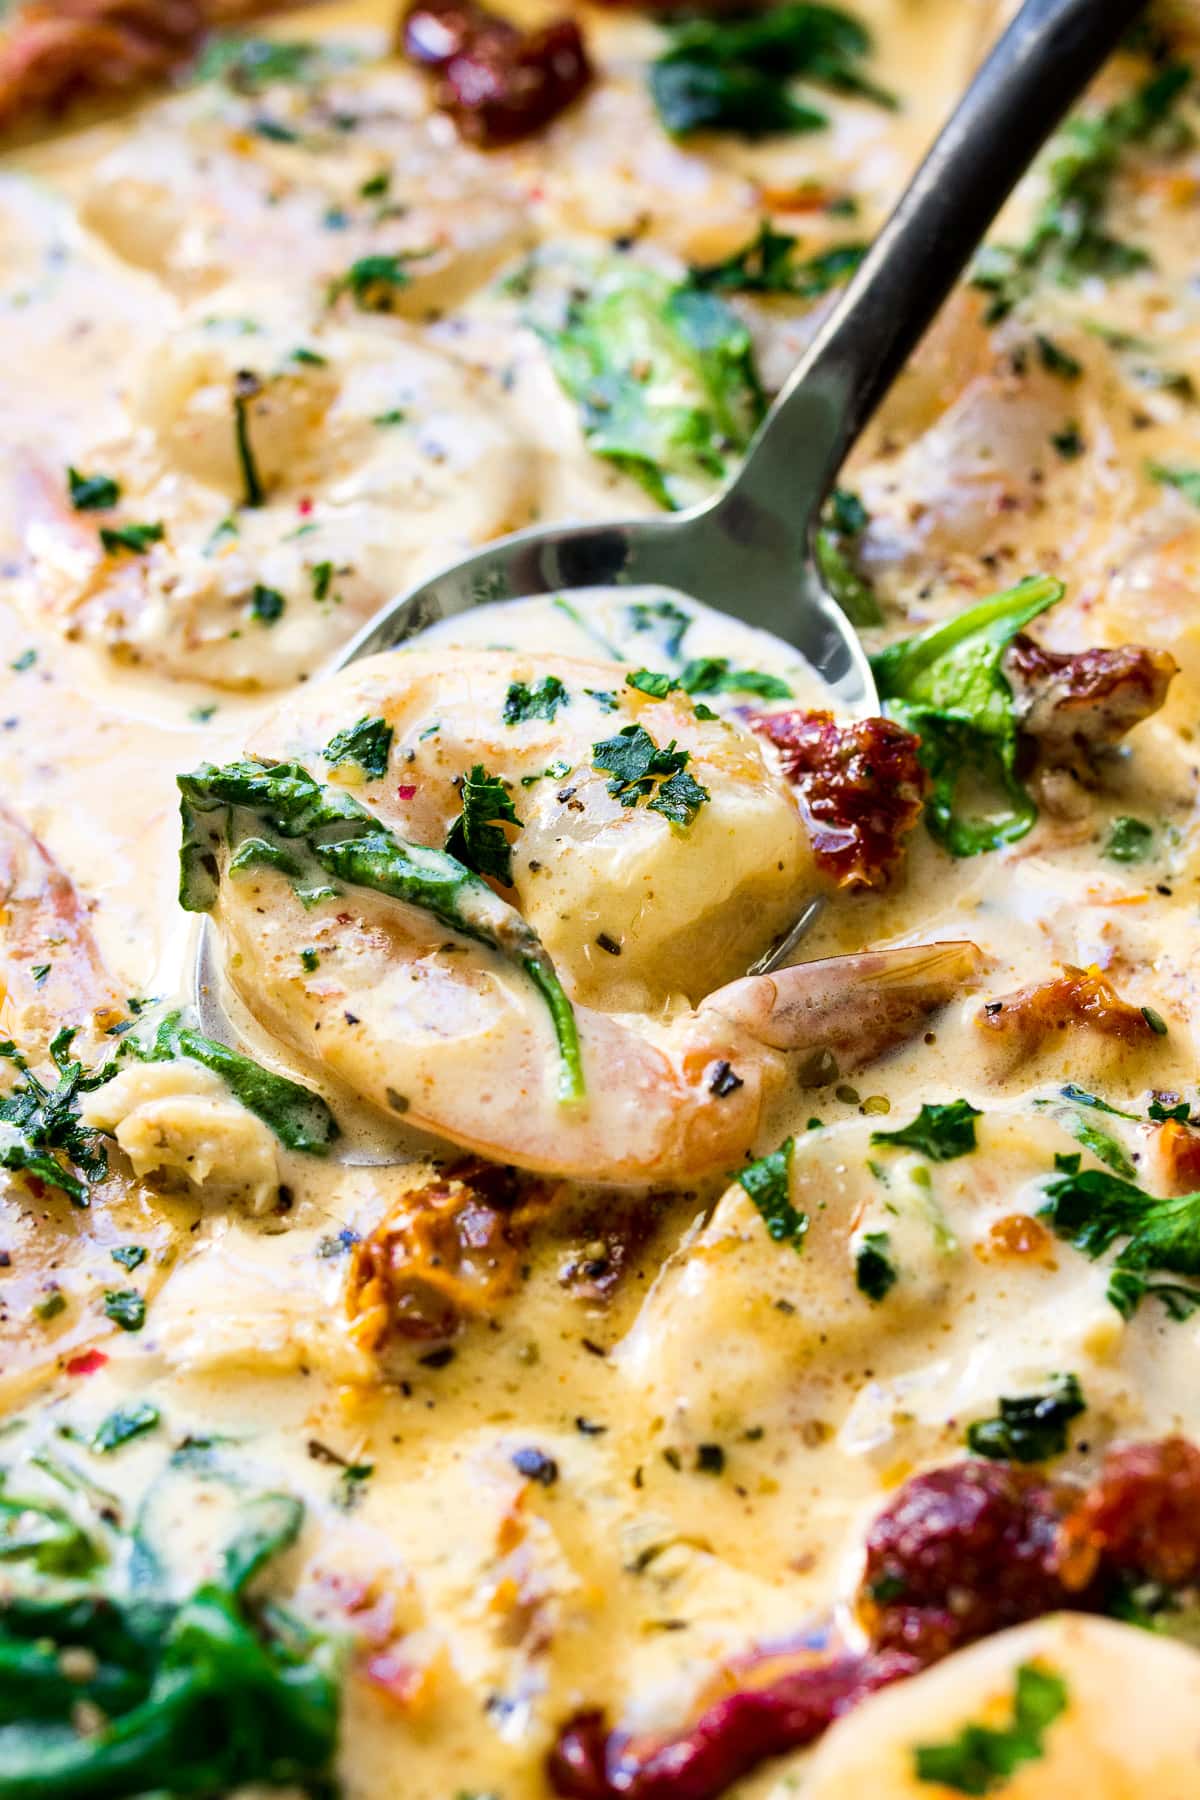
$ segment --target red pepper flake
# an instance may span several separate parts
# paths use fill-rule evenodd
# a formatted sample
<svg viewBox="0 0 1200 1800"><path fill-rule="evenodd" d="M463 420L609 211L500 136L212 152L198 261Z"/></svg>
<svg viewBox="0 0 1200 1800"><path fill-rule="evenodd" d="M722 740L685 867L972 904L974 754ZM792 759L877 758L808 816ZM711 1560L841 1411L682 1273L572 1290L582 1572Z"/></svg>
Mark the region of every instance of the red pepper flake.
<svg viewBox="0 0 1200 1800"><path fill-rule="evenodd" d="M66 1373L73 1376L89 1375L96 1372L108 1362L108 1355L97 1349L92 1349L70 1358L65 1365Z"/></svg>
<svg viewBox="0 0 1200 1800"><path fill-rule="evenodd" d="M376 1652L363 1660L361 1665L363 1676L373 1687L387 1695L390 1699L402 1705L409 1705L418 1693L422 1683L422 1671L393 1648Z"/></svg>
<svg viewBox="0 0 1200 1800"><path fill-rule="evenodd" d="M402 801L409 801L415 796L417 789L415 785L411 784L404 784L397 787L397 797Z"/></svg>
<svg viewBox="0 0 1200 1800"><path fill-rule="evenodd" d="M313 511L314 507L314 503L311 498L306 496L299 500L297 510L302 517L308 517Z"/></svg>

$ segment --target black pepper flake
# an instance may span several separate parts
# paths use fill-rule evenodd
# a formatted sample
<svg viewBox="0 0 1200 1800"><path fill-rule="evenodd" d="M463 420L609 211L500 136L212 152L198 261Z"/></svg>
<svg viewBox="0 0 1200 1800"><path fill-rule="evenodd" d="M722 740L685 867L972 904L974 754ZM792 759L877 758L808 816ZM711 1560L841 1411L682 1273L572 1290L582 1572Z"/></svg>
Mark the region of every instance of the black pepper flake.
<svg viewBox="0 0 1200 1800"><path fill-rule="evenodd" d="M606 1357L607 1353L606 1348L589 1338L583 1337L580 1341L584 1349L589 1353L597 1357Z"/></svg>
<svg viewBox="0 0 1200 1800"><path fill-rule="evenodd" d="M698 1446L695 1463L696 1472L717 1476L723 1474L726 1461L725 1452L718 1443L705 1443Z"/></svg>
<svg viewBox="0 0 1200 1800"><path fill-rule="evenodd" d="M548 1488L558 1481L559 1471L557 1462L535 1447L522 1447L513 1453L511 1460L517 1471L528 1479Z"/></svg>
<svg viewBox="0 0 1200 1800"><path fill-rule="evenodd" d="M718 1097L726 1097L744 1085L744 1080L736 1075L729 1061L722 1059L713 1066L712 1074L709 1084L709 1092Z"/></svg>
<svg viewBox="0 0 1200 1800"><path fill-rule="evenodd" d="M576 1416L574 1422L577 1429L581 1434L588 1436L597 1436L606 1433L608 1429L607 1425L592 1421L583 1416Z"/></svg>
<svg viewBox="0 0 1200 1800"><path fill-rule="evenodd" d="M668 1447L662 1451L663 1460L672 1468L678 1472L682 1466L682 1459L678 1450L672 1447Z"/></svg>
<svg viewBox="0 0 1200 1800"><path fill-rule="evenodd" d="M620 956L622 952L621 945L608 934L601 932L595 939L597 946L611 956Z"/></svg>
<svg viewBox="0 0 1200 1800"><path fill-rule="evenodd" d="M455 1357L456 1353L453 1347L448 1345L438 1347L420 1356L418 1360L422 1366L435 1370L439 1370L447 1366Z"/></svg>
<svg viewBox="0 0 1200 1800"><path fill-rule="evenodd" d="M12 1260L10 1252L6 1250L0 1250L0 1268L8 1268L12 1266Z"/></svg>
<svg viewBox="0 0 1200 1800"><path fill-rule="evenodd" d="M347 1024L352 1026L357 1025L360 1021L359 1016L354 1014L348 1010L344 1010L344 1018Z"/></svg>
<svg viewBox="0 0 1200 1800"><path fill-rule="evenodd" d="M1003 1003L1000 1001L990 1001L985 1004L984 1010L987 1016L992 1017L1000 1013L1003 1009Z"/></svg>

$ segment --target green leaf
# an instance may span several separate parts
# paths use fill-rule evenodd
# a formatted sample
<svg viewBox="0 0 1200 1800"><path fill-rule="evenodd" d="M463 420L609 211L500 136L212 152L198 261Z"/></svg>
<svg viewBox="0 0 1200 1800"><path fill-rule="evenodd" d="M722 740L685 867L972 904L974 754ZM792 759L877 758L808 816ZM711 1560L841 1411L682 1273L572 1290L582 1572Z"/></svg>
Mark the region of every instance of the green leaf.
<svg viewBox="0 0 1200 1800"><path fill-rule="evenodd" d="M506 725L513 726L534 719L553 721L559 708L569 703L569 693L558 676L548 675L532 686L522 682L512 682L507 691L503 711L503 720Z"/></svg>
<svg viewBox="0 0 1200 1800"><path fill-rule="evenodd" d="M821 521L813 539L814 559L823 583L853 625L859 629L881 625L883 617L876 595L858 566L857 541L868 524L868 515L858 495L847 489L835 488L822 510Z"/></svg>
<svg viewBox="0 0 1200 1800"><path fill-rule="evenodd" d="M99 1551L85 1531L64 1510L44 1502L0 1492L0 1565L11 1562L26 1562L42 1574L64 1577L81 1577L91 1572L101 1560ZM5 1716L2 1688L2 1677L0 1673L0 1722Z"/></svg>
<svg viewBox="0 0 1200 1800"><path fill-rule="evenodd" d="M626 685L657 699L663 699L680 686L680 682L666 673L640 669L626 673Z"/></svg>
<svg viewBox="0 0 1200 1800"><path fill-rule="evenodd" d="M892 108L895 98L871 82L862 70L871 49L870 34L856 18L838 7L792 2L760 14L724 19L696 19L670 28L671 45L650 68L650 88L658 113L667 130L678 136L700 130L732 131L755 137L771 132L807 132L827 125L827 115L793 97L790 85L797 77Z"/></svg>
<svg viewBox="0 0 1200 1800"><path fill-rule="evenodd" d="M503 828L505 824L522 825L503 780L488 774L482 765L476 764L461 782L462 813L451 825L445 844L446 852L476 874L494 878L506 886L512 885L512 848Z"/></svg>
<svg viewBox="0 0 1200 1800"><path fill-rule="evenodd" d="M256 96L272 85L308 83L320 72L323 46L314 41L295 41L235 36L218 36L210 39L195 70L198 81L221 81L233 91L248 96Z"/></svg>
<svg viewBox="0 0 1200 1800"><path fill-rule="evenodd" d="M682 507L711 492L745 451L766 410L747 327L718 296L669 280L648 269L622 261L602 268L589 292L572 300L561 328L541 328L557 380L579 407L588 447L635 477L663 507Z"/></svg>
<svg viewBox="0 0 1200 1800"><path fill-rule="evenodd" d="M869 246L860 242L840 245L803 259L796 256L797 238L775 230L767 219L761 220L756 237L737 252L717 264L693 266L688 277L693 286L709 291L786 294L808 299L817 298L849 280L865 256Z"/></svg>
<svg viewBox="0 0 1200 1800"><path fill-rule="evenodd" d="M100 528L100 539L105 552L111 555L124 551L136 555L146 554L152 544L162 541L164 534L164 525L160 522L148 523L132 523L115 527L104 526Z"/></svg>
<svg viewBox="0 0 1200 1800"><path fill-rule="evenodd" d="M325 1156L341 1132L324 1098L302 1085L263 1067L252 1059L190 1027L182 1010L173 1010L159 1022L152 1039L128 1038L122 1052L147 1062L168 1062L186 1058L197 1062L219 1076L240 1103L262 1120L287 1148L314 1156Z"/></svg>
<svg viewBox="0 0 1200 1800"><path fill-rule="evenodd" d="M73 508L78 511L107 510L115 506L121 497L121 488L116 480L103 474L83 475L73 467L68 467L68 483L69 497Z"/></svg>
<svg viewBox="0 0 1200 1800"><path fill-rule="evenodd" d="M92 1441L92 1449L99 1453L108 1454L136 1437L154 1429L161 1423L161 1417L158 1408L148 1401L140 1401L126 1408L118 1408L107 1416L96 1431Z"/></svg>
<svg viewBox="0 0 1200 1800"><path fill-rule="evenodd" d="M668 599L649 602L632 602L626 610L630 631L637 633L649 633L658 641L665 656L673 662L679 657L684 637L693 621L693 615Z"/></svg>
<svg viewBox="0 0 1200 1800"><path fill-rule="evenodd" d="M21 1076L0 1104L0 1166L32 1176L63 1193L77 1206L88 1207L91 1184L103 1178L108 1172L107 1152L100 1134L80 1124L77 1096L98 1086L114 1072L112 1063L89 1073L69 1053L74 1031L59 1032L51 1046L51 1057L59 1078L53 1089L30 1069L25 1057L9 1039L0 1043L0 1057L13 1063Z"/></svg>
<svg viewBox="0 0 1200 1800"><path fill-rule="evenodd" d="M688 694L748 694L763 699L793 698L793 690L783 679L775 675L755 670L731 668L728 657L709 657L694 658L686 664L679 679L679 684Z"/></svg>
<svg viewBox="0 0 1200 1800"><path fill-rule="evenodd" d="M145 1324L145 1297L135 1289L105 1290L103 1304L105 1315L126 1332L139 1332Z"/></svg>
<svg viewBox="0 0 1200 1800"><path fill-rule="evenodd" d="M219 853L245 836L261 835L295 844L326 876L383 893L429 912L446 927L493 948L522 971L538 990L550 1011L560 1055L559 1096L565 1102L583 1097L582 1055L574 1012L541 941L521 915L499 898L487 884L446 853L400 839L344 790L321 785L299 763L266 764L245 760L219 768L208 763L178 779L182 812L181 902L188 910L209 910L215 904L220 878Z"/></svg>
<svg viewBox="0 0 1200 1800"><path fill-rule="evenodd" d="M1049 1221L1057 1235L1093 1260L1104 1254L1120 1237L1127 1240L1117 1256L1108 1298L1126 1316L1132 1315L1144 1293L1156 1291L1139 1278L1147 1272L1200 1276L1200 1193L1159 1199L1147 1194L1130 1182L1099 1170L1090 1169L1057 1173L1045 1183L1046 1203L1038 1214ZM1160 1295L1173 1317L1179 1317L1180 1295L1190 1296L1192 1291L1167 1284L1168 1292ZM1140 1279L1129 1280L1129 1271Z"/></svg>
<svg viewBox="0 0 1200 1800"><path fill-rule="evenodd" d="M1112 821L1103 853L1112 860L1122 863L1140 863L1151 855L1154 845L1154 828L1145 822L1130 816L1119 816Z"/></svg>
<svg viewBox="0 0 1200 1800"><path fill-rule="evenodd" d="M328 302L332 304L345 294L351 295L358 310L385 314L394 311L396 295L411 284L410 264L431 254L429 250L423 249L396 253L380 253L370 254L356 260L344 274L332 282L328 291Z"/></svg>
<svg viewBox="0 0 1200 1800"><path fill-rule="evenodd" d="M1159 484L1171 486L1181 493L1192 505L1200 507L1200 467L1188 465L1169 465L1158 462L1151 462L1146 465L1148 474Z"/></svg>
<svg viewBox="0 0 1200 1800"><path fill-rule="evenodd" d="M808 1228L808 1215L795 1209L790 1203L790 1179L795 1139L789 1136L777 1150L738 1171L737 1178L763 1219L768 1234L775 1242L791 1244L795 1250L800 1251Z"/></svg>
<svg viewBox="0 0 1200 1800"><path fill-rule="evenodd" d="M612 738L593 744L593 766L612 776L606 790L627 809L646 799L649 810L658 811L678 825L691 825L699 809L711 796L685 769L691 753L677 749L675 740L661 749L642 725L635 724L624 727Z"/></svg>
<svg viewBox="0 0 1200 1800"><path fill-rule="evenodd" d="M936 1162L950 1161L974 1151L977 1146L975 1120L982 1114L963 1098L944 1104L923 1104L916 1118L908 1125L893 1131L873 1130L870 1140L871 1145L889 1145L914 1149Z"/></svg>
<svg viewBox="0 0 1200 1800"><path fill-rule="evenodd" d="M1047 1730L1068 1708L1068 1691L1064 1680L1052 1669L1043 1663L1024 1663L1016 1669L1011 1725L1003 1729L967 1723L954 1739L941 1743L915 1746L913 1753L915 1775L919 1781L939 1784L970 1796L984 1796L999 1790L1020 1767L1045 1755L1044 1737Z"/></svg>
<svg viewBox="0 0 1200 1800"><path fill-rule="evenodd" d="M973 1453L987 1458L1025 1463L1042 1462L1065 1452L1068 1443L1067 1426L1087 1409L1078 1379L1072 1374L1051 1376L1053 1386L1046 1393L999 1399L998 1416L971 1424L967 1433L967 1445Z"/></svg>
<svg viewBox="0 0 1200 1800"><path fill-rule="evenodd" d="M394 734L393 727L381 718L364 716L353 726L336 733L322 752L325 761L334 766L346 761L356 762L368 779L381 779L386 775Z"/></svg>
<svg viewBox="0 0 1200 1800"><path fill-rule="evenodd" d="M890 1237L886 1231L865 1232L858 1246L855 1258L855 1276L857 1288L873 1302L882 1301L898 1279L898 1273L890 1254Z"/></svg>
<svg viewBox="0 0 1200 1800"><path fill-rule="evenodd" d="M237 1531L223 1551L221 1559L223 1585L238 1595L267 1563L296 1541L303 1521L305 1507L296 1497L281 1493L268 1493L257 1497L242 1508L237 1523Z"/></svg>
<svg viewBox="0 0 1200 1800"><path fill-rule="evenodd" d="M932 836L956 857L995 849L1023 837L1037 818L1037 809L1017 773L1018 732L1011 688L1002 671L1002 659L1013 638L1039 614L1062 599L1064 586L1052 577L1033 577L964 611L954 619L887 648L871 660L885 709L921 738L920 755L933 781L925 816ZM996 793L997 805L988 813L967 817L958 812L958 788L968 772Z"/></svg>
<svg viewBox="0 0 1200 1800"><path fill-rule="evenodd" d="M986 245L977 257L972 274L973 284L992 296L986 322L995 323L1028 296L1039 280L1047 279L1072 288L1093 275L1109 279L1124 276L1148 265L1147 253L1112 236L1107 227L1107 212L1126 152L1136 145L1160 143L1174 150L1191 140L1189 130L1171 115L1192 80L1192 69L1184 63L1169 63L1154 72L1140 89L1098 114L1073 116L1051 143L1045 164L1046 196L1027 239L1018 246Z"/></svg>
<svg viewBox="0 0 1200 1800"><path fill-rule="evenodd" d="M251 616L264 625L274 625L282 616L286 607L285 597L277 590L262 584L254 584L251 597Z"/></svg>

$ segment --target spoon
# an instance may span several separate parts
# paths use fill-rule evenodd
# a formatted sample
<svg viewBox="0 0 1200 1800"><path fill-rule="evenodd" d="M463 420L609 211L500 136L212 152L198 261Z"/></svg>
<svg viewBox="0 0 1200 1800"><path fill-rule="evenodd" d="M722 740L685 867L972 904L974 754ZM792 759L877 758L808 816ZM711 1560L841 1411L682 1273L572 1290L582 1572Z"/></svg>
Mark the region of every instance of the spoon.
<svg viewBox="0 0 1200 1800"><path fill-rule="evenodd" d="M497 601L625 584L671 589L782 638L801 652L845 710L862 713L879 707L874 682L856 632L821 582L808 547L838 469L1039 148L1140 11L1145 0L1027 0L978 73L835 307L771 408L736 475L712 498L686 511L620 523L537 526L506 536L393 600L350 641L331 668L397 647L437 622ZM196 960L197 1003L203 1030L225 1042L237 1039L221 1002L212 928L203 921ZM821 905L811 899L790 931L749 972L759 974L784 962Z"/></svg>
<svg viewBox="0 0 1200 1800"><path fill-rule="evenodd" d="M800 651L847 711L877 710L878 700L867 660L850 622L822 584L808 549L821 509L843 461L1043 142L1119 40L1145 0L1027 0L978 73L834 309L771 408L737 473L714 497L686 511L620 523L534 526L496 541L392 601L347 644L333 668L396 647L437 622L496 601L624 584L672 589L783 639Z"/></svg>

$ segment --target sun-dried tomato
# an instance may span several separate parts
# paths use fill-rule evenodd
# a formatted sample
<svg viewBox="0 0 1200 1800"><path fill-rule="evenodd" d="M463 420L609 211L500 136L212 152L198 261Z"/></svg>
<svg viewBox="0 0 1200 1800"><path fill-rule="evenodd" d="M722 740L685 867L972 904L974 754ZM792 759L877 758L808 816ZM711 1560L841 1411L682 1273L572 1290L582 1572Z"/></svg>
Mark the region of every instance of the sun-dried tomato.
<svg viewBox="0 0 1200 1800"><path fill-rule="evenodd" d="M1142 646L1098 647L1075 653L1052 653L1022 633L1011 642L1002 667L1013 689L1019 725L1042 761L1054 764L1085 764L1097 753L1111 747L1134 726L1160 708L1178 666L1170 653Z"/></svg>
<svg viewBox="0 0 1200 1800"><path fill-rule="evenodd" d="M1061 975L986 1002L975 1018L979 1028L1007 1036L1023 1054L1033 1054L1052 1033L1084 1028L1125 1043L1149 1043L1156 1034L1143 1009L1123 999L1096 966L1083 969L1065 964Z"/></svg>
<svg viewBox="0 0 1200 1800"><path fill-rule="evenodd" d="M516 1283L523 1235L512 1213L513 1181L511 1171L472 1161L403 1194L371 1234L352 1247L345 1299L356 1342L373 1353L385 1351L390 1343L438 1343L452 1338L467 1318L488 1313Z"/></svg>
<svg viewBox="0 0 1200 1800"><path fill-rule="evenodd" d="M1096 1577L1141 1577L1172 1587L1195 1581L1200 1574L1200 1450L1178 1436L1154 1442L1117 1446L1108 1452L1098 1477L1062 1524L1059 1554L1061 1567L1073 1586L1084 1586Z"/></svg>
<svg viewBox="0 0 1200 1800"><path fill-rule="evenodd" d="M879 717L839 726L830 712L798 709L756 716L752 727L778 750L785 777L795 786L817 860L844 887L879 887L885 884L904 853L902 841L920 817L929 779L917 756L919 738L893 721Z"/></svg>
<svg viewBox="0 0 1200 1800"><path fill-rule="evenodd" d="M861 1598L876 1647L905 1650L926 1664L975 1639L1037 1616L1064 1602L1066 1594L1056 1563L1057 1530L1069 1500L1038 1474L1000 1463L969 1460L909 1480L870 1528Z"/></svg>
<svg viewBox="0 0 1200 1800"><path fill-rule="evenodd" d="M416 0L402 20L401 41L407 56L438 73L438 105L454 119L462 136L486 148L507 144L536 133L583 92L593 76L580 26L568 17L527 33L470 0Z"/></svg>
<svg viewBox="0 0 1200 1800"><path fill-rule="evenodd" d="M1173 1196L1200 1191L1200 1132L1177 1120L1169 1119L1158 1126L1152 1135L1144 1178L1153 1191Z"/></svg>
<svg viewBox="0 0 1200 1800"><path fill-rule="evenodd" d="M710 1800L766 1759L811 1744L838 1718L875 1690L916 1671L919 1665L912 1656L890 1652L878 1655L847 1653L801 1667L762 1687L746 1687L715 1701L688 1729L668 1738L637 1739L610 1732L600 1711L580 1712L562 1730L548 1757L548 1776L556 1793L577 1800Z"/></svg>

